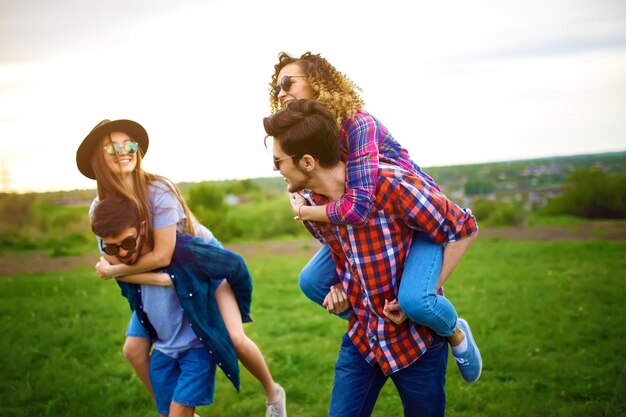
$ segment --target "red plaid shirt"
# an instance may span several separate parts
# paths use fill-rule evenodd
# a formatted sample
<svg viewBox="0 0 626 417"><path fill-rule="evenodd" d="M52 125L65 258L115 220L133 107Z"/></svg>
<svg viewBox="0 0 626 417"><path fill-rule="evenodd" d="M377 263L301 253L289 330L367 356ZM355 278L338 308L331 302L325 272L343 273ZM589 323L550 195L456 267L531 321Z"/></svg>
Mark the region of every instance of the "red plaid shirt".
<svg viewBox="0 0 626 417"><path fill-rule="evenodd" d="M378 181L373 210L367 223L361 227L309 221L303 222L311 234L329 247L337 267L337 271L354 312L349 321L348 333L357 349L370 364L378 364L386 376L413 364L427 349L434 335L430 329L407 320L398 326L385 318L383 311L385 301L397 298L404 262L410 248L415 231L427 234L433 241L441 243L462 239L477 232L476 222L470 211L462 209L446 198L437 187L423 178L412 175L398 167L381 164L378 171ZM329 200L325 197L307 191L302 194L312 206L327 204Z"/></svg>

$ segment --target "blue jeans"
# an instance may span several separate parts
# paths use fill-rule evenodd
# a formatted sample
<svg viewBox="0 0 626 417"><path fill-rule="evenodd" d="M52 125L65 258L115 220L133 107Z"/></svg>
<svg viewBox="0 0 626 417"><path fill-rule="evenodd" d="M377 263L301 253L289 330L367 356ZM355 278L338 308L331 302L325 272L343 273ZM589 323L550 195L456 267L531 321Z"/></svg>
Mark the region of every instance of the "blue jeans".
<svg viewBox="0 0 626 417"><path fill-rule="evenodd" d="M312 301L321 306L332 285L337 284L339 281L334 260L332 258L330 249L324 244L305 266L301 271L299 278L299 285L303 293ZM352 314L352 310L349 309L338 315L346 320Z"/></svg>
<svg viewBox="0 0 626 417"><path fill-rule="evenodd" d="M443 257L443 245L435 243L424 236L416 235L413 240L409 253L405 260L404 269L398 291L398 301L405 314L414 322L430 328L442 336L450 336L456 328L457 314L452 304L444 296L438 296L435 289L439 278ZM329 291L330 286L339 282L334 263L329 249L325 244L301 271L299 278L299 285L304 294L311 300L320 305ZM339 315L344 318L350 317L351 309Z"/></svg>
<svg viewBox="0 0 626 417"><path fill-rule="evenodd" d="M447 342L441 336L434 336L433 341L427 352L411 365L388 376L384 375L378 365L371 366L360 354L346 332L343 337L335 369L334 381L329 412L329 417L366 417L371 415L378 396L387 379L391 378L394 383L402 401L405 417L443 417L445 409L445 379L448 353Z"/></svg>

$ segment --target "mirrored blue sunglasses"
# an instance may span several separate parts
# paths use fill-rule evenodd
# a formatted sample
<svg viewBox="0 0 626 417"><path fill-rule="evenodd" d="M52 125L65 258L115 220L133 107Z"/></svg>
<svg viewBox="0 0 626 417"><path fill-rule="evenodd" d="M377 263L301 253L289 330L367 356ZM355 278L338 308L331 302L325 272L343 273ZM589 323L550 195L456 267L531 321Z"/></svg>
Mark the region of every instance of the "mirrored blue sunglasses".
<svg viewBox="0 0 626 417"><path fill-rule="evenodd" d="M114 143L110 143L105 146L104 145L104 149L107 154L112 156L116 154L121 154L123 149L124 153L131 154L138 152L138 142L128 141L122 144Z"/></svg>

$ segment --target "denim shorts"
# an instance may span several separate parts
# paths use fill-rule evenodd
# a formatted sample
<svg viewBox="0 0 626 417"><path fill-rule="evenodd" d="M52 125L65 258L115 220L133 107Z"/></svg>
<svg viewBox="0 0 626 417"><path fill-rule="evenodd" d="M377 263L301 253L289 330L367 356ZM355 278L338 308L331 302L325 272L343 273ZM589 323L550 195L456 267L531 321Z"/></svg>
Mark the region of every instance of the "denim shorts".
<svg viewBox="0 0 626 417"><path fill-rule="evenodd" d="M126 337L137 337L149 339L149 336L143 326L140 322L137 316L136 312L133 311L126 331Z"/></svg>
<svg viewBox="0 0 626 417"><path fill-rule="evenodd" d="M214 398L216 365L205 348L200 349L190 349L180 353L176 359L166 355L155 349L152 353L150 363L150 378L158 411L162 415L169 415L171 401L181 405L195 407L213 404Z"/></svg>

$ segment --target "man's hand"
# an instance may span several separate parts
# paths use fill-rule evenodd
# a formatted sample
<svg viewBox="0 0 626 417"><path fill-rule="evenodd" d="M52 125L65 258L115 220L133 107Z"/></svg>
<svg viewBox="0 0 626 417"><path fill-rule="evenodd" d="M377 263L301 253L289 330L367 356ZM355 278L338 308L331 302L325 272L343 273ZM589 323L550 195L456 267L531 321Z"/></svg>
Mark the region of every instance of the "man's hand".
<svg viewBox="0 0 626 417"><path fill-rule="evenodd" d="M390 302L387 300L385 300L385 304L383 310L384 315L396 324L400 324L408 318L400 307L396 298Z"/></svg>
<svg viewBox="0 0 626 417"><path fill-rule="evenodd" d="M350 306L347 296L340 282L330 287L330 291L325 298L322 304L326 308L329 313L334 314L339 314L347 310Z"/></svg>
<svg viewBox="0 0 626 417"><path fill-rule="evenodd" d="M99 263L98 261L95 266L96 272L102 279L107 280L115 277L110 273L110 271L111 263L106 259L104 257L100 257Z"/></svg>

